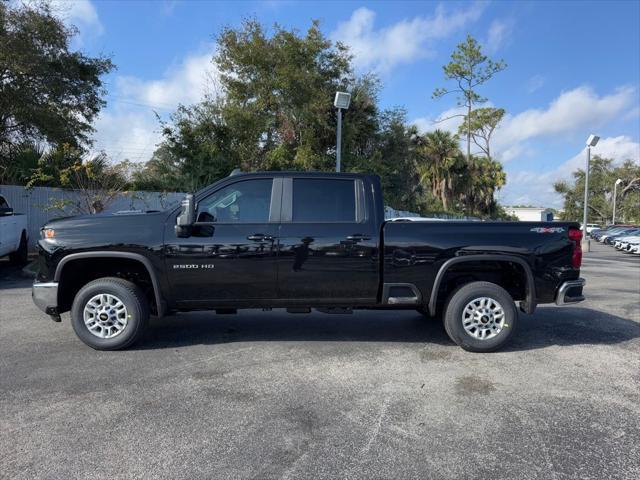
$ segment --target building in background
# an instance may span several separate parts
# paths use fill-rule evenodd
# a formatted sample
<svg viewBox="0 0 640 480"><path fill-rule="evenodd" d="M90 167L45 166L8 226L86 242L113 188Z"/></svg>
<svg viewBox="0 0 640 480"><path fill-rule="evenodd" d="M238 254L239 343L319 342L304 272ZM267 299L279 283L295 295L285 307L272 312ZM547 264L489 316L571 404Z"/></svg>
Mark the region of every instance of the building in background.
<svg viewBox="0 0 640 480"><path fill-rule="evenodd" d="M542 221L549 222L554 220L553 210L541 207L505 207L506 211L511 215L515 216L521 221Z"/></svg>

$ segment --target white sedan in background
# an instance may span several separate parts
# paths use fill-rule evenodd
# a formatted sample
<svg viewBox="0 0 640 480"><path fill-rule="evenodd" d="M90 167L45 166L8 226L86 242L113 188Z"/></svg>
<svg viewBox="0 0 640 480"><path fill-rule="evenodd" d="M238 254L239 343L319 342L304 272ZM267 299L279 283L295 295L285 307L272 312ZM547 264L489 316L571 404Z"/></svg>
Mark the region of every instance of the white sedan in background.
<svg viewBox="0 0 640 480"><path fill-rule="evenodd" d="M617 238L614 243L615 248L619 250L632 252L637 254L637 248L640 244L640 235L632 235L630 236L625 236Z"/></svg>

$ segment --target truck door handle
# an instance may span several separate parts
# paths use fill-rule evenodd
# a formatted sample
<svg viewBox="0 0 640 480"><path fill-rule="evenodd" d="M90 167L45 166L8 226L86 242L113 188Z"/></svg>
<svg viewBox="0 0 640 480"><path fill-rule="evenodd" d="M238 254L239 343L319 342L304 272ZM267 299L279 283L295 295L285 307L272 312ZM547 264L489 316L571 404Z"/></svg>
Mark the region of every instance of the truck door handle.
<svg viewBox="0 0 640 480"><path fill-rule="evenodd" d="M255 233L257 234L248 235L246 239L253 241L273 241L274 239L272 236L259 233Z"/></svg>
<svg viewBox="0 0 640 480"><path fill-rule="evenodd" d="M358 241L365 241L370 240L370 237L362 234L352 234L354 235L349 235L347 236L347 240Z"/></svg>

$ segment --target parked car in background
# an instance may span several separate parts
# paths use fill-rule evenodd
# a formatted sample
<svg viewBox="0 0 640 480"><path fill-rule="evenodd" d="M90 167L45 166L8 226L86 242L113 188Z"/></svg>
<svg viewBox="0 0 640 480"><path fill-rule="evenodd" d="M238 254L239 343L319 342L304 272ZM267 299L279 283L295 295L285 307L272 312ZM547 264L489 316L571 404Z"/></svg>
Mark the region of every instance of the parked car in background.
<svg viewBox="0 0 640 480"><path fill-rule="evenodd" d="M446 219L437 218L417 217L397 217L393 218L387 219L388 222L422 222L437 221L435 222L442 221L446 221Z"/></svg>
<svg viewBox="0 0 640 480"><path fill-rule="evenodd" d="M598 241L602 241L602 237L616 233L625 229L626 228L634 228L634 225L613 224L615 225L610 225L603 229L594 229L591 233L591 237Z"/></svg>
<svg viewBox="0 0 640 480"><path fill-rule="evenodd" d="M626 251L631 251L632 247L636 245L640 244L640 233L635 235L631 235L618 237L614 242L614 247L619 250Z"/></svg>
<svg viewBox="0 0 640 480"><path fill-rule="evenodd" d="M597 224L591 223L587 223L587 228L586 230L588 235L592 235L590 234L595 230L601 229L601 226ZM580 227L582 230L583 226L582 223Z"/></svg>
<svg viewBox="0 0 640 480"><path fill-rule="evenodd" d="M640 228L626 228L610 235L603 235L601 242L611 246L615 240L621 237L626 236L635 235L640 233Z"/></svg>
<svg viewBox="0 0 640 480"><path fill-rule="evenodd" d="M28 248L27 218L24 214L15 213L3 196L0 196L0 258L9 255L11 263L19 264L23 264L27 262Z"/></svg>

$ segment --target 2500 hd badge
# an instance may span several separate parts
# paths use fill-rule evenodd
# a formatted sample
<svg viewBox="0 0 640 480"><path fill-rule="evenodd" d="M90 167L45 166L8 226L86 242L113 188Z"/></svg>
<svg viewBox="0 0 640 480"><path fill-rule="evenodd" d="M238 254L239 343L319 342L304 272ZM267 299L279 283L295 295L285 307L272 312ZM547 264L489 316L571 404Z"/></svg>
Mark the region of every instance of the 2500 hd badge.
<svg viewBox="0 0 640 480"><path fill-rule="evenodd" d="M212 269L214 268L214 264L174 264L172 269Z"/></svg>

